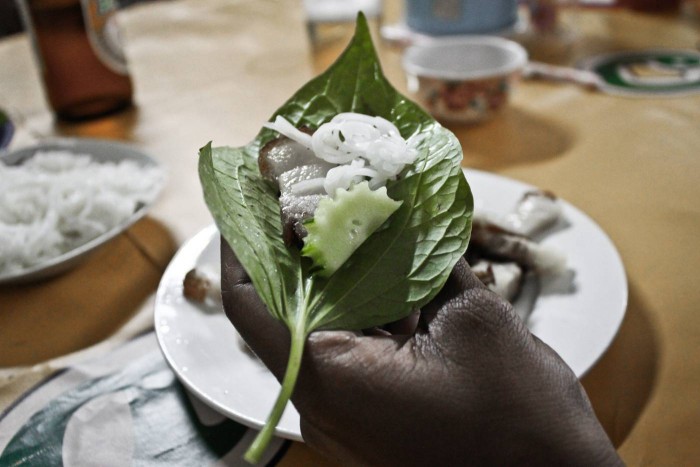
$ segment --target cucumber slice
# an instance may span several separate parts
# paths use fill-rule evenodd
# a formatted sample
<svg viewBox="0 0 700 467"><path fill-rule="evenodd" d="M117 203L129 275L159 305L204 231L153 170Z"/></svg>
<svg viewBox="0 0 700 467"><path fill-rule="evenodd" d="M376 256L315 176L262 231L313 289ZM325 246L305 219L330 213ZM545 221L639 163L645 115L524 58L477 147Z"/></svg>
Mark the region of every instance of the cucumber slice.
<svg viewBox="0 0 700 467"><path fill-rule="evenodd" d="M402 203L389 198L385 186L372 192L366 181L352 186L348 190L338 189L334 198L324 198L319 204L312 219L304 224L308 234L305 238L301 254L313 260L313 272L322 277L328 277L334 273L371 234L381 226Z"/></svg>

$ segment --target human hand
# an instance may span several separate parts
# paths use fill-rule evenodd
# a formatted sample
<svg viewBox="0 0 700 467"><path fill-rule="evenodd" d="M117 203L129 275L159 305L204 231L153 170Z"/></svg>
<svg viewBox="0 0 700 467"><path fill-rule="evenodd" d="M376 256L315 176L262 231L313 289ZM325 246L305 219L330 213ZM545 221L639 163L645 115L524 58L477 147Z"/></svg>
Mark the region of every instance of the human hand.
<svg viewBox="0 0 700 467"><path fill-rule="evenodd" d="M302 434L306 443L327 456L346 464L388 465L622 465L613 447L596 418L581 384L556 353L529 332L506 301L484 288L463 260L458 263L441 293L423 309L414 334L358 336L348 331L317 331L307 339L301 370L292 399L300 415ZM222 294L225 313L251 348L279 380L284 375L290 341L288 329L268 313L228 244L222 239Z"/></svg>

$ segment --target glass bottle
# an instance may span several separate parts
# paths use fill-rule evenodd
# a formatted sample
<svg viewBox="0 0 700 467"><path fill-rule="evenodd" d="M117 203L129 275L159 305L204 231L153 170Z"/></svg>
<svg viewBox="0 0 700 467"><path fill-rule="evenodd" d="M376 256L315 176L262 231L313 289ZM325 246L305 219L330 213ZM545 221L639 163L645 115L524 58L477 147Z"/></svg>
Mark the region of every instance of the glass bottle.
<svg viewBox="0 0 700 467"><path fill-rule="evenodd" d="M17 0L24 23L31 36L48 101L56 116L67 121L85 120L109 114L124 109L132 104L133 87L120 44L115 15L118 8L115 0Z"/></svg>

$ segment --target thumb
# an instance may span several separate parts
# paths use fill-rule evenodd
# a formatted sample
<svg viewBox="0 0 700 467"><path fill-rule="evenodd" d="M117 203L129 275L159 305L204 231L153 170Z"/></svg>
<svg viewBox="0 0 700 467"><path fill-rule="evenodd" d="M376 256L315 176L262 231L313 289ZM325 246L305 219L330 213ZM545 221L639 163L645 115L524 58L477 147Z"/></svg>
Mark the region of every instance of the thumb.
<svg viewBox="0 0 700 467"><path fill-rule="evenodd" d="M526 329L508 301L486 288L473 273L465 260L461 259L456 265L442 290L435 299L421 310L421 327L430 337L430 344L462 351L467 347L483 344L486 338L489 345L494 345L494 340L511 335L521 335Z"/></svg>
<svg viewBox="0 0 700 467"><path fill-rule="evenodd" d="M288 356L290 343L290 335L286 326L271 315L257 293L247 274L234 253L224 238L221 237L221 284L223 307L228 318L249 347L263 362L279 380L283 376Z"/></svg>

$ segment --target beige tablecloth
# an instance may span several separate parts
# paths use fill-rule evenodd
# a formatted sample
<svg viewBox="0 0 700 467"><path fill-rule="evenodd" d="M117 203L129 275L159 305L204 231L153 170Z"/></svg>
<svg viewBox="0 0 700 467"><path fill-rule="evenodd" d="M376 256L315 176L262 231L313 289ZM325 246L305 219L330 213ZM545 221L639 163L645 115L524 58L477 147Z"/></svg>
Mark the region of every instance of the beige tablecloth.
<svg viewBox="0 0 700 467"><path fill-rule="evenodd" d="M70 362L70 358L52 359L100 343L92 352L99 352L150 325L152 292L175 247L211 221L202 199L196 169L196 150L211 139L217 144L242 145L252 138L274 109L328 61L328 56L311 55L298 3L244 0L191 0L154 3L129 9L121 18L136 94L137 109L85 124L54 123L45 105L27 38L22 35L0 40L0 103L16 112L24 129L33 136L72 135L114 138L130 141L158 159L169 171L169 183L148 217L71 273L53 281L27 287L0 289L0 374L0 408L5 407L36 379ZM629 308L619 334L608 351L582 381L603 424L629 465L691 465L700 459L700 289L700 252L696 236L700 226L700 97L638 99L615 97L565 84L526 81L518 87L511 106L494 120L480 126L452 128L463 144L465 166L488 170L551 190L586 212L607 232L619 250L627 270L630 288ZM584 10L576 13L577 44L557 60L570 62L581 56L604 51L656 47L695 48L699 35L698 19L676 16L654 16L615 10ZM398 51L384 46L381 56L388 75L398 88L405 90ZM295 444L284 460L289 465L311 465L325 462L301 444ZM387 1L388 21L396 20L401 5Z"/></svg>

